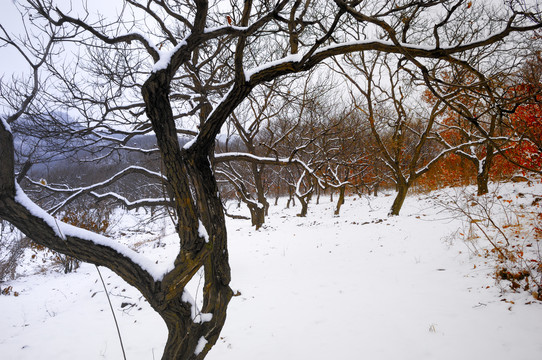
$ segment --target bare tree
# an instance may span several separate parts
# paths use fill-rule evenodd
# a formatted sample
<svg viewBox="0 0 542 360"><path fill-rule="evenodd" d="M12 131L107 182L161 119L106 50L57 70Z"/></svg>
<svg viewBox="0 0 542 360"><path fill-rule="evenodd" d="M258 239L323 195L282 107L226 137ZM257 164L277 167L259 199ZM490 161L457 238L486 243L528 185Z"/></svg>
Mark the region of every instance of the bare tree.
<svg viewBox="0 0 542 360"><path fill-rule="evenodd" d="M398 215L406 197L409 189L416 180L453 149L447 149L443 151L427 151L428 146L431 146L432 130L437 119L447 107L440 101L435 102L431 109L425 109L423 103L414 99L416 92L405 80L405 75L400 64L400 59L388 54L379 54L367 59L363 54L358 57L346 56L346 62L353 71L349 71L337 61L337 69L348 81L352 87L350 91L352 101L368 123L373 137L379 150L379 156L387 168L390 177L396 185L397 194L390 210L390 215ZM362 75L363 80L357 81L356 74Z"/></svg>
<svg viewBox="0 0 542 360"><path fill-rule="evenodd" d="M216 139L226 121L256 86L288 74L297 74L311 69L328 58L346 53L375 51L400 54L422 71L427 81L435 81L425 69L428 62L462 62L461 54L505 40L508 36L541 27L537 14L512 2L484 24L487 31L471 37L469 43L457 38L444 39L445 34L457 32L455 20L470 12L464 1L408 1L399 7L392 1L363 2L357 1L278 1L212 2L201 0L186 2L162 0L149 1L125 0L116 18L95 17L89 12L66 9L50 0L27 0L28 12L34 22L47 25L45 30L62 33L79 52L80 56L73 62L60 63L48 62L48 69L58 82L58 91L51 94L53 102L73 105L78 111L83 129L66 129L83 138L91 137L108 142L105 155L125 151L129 140L139 134L154 133L168 190L166 199L156 199L157 202L169 201L176 216L180 247L173 266L165 273L159 272L139 255L110 239L60 222L32 202L15 180L13 133L9 129L25 110L24 100L0 121L0 217L8 221L37 242L54 250L110 269L139 290L166 323L169 332L162 359L203 359L218 339L226 317L226 309L232 296L225 221L215 176L211 164ZM184 287L201 267L204 273L202 317L193 317L194 304ZM184 147L179 144L180 133L194 137ZM223 67L206 66L214 61L224 62ZM367 35L367 39L359 39L360 32ZM358 31L354 35L352 24L356 24ZM196 80L205 86L197 88Z"/></svg>
<svg viewBox="0 0 542 360"><path fill-rule="evenodd" d="M259 229L265 222L265 217L268 212L269 204L266 198L268 183L264 176L267 164L254 162L243 162L235 161L235 152L245 152L256 157L268 157L271 152L271 148L263 146L264 140L263 129L267 128L270 121L284 111L287 102L280 90L281 85L276 81L267 86L257 88L238 109L233 112L229 122L233 130L228 136L237 147L242 143L242 149L230 149L228 140L224 146L224 150L220 151L222 156L216 159L217 165L215 172L228 181L235 189L241 201L245 203L250 210L252 225Z"/></svg>
<svg viewBox="0 0 542 360"><path fill-rule="evenodd" d="M215 162L219 165L216 172L227 180L236 190L241 200L246 203L250 211L252 223L257 229L264 223L269 205L266 195L271 182L280 183L280 177L272 178L273 172L264 173L270 166L300 166L299 176L306 170L309 178L317 176L314 166L321 168L323 163L324 149L318 145L335 125L330 124L329 117L331 106L323 104L332 87L327 77L320 73L317 79L313 80L314 71L301 82L294 79L284 79L281 84L277 81L268 86L255 89L252 96L233 113L229 123L235 130L232 136L237 136L243 144L243 150L222 152L215 156ZM308 198L314 189L310 187L304 198ZM291 182L288 186L296 189L297 181ZM292 169L287 170L290 175L297 172ZM307 156L311 152L310 161ZM242 120L241 116L247 118Z"/></svg>
<svg viewBox="0 0 542 360"><path fill-rule="evenodd" d="M520 138L515 131L505 128L510 114L528 99L527 94L519 95L515 94L509 89L513 88L512 80L516 73L517 64L521 58L520 54L510 50L507 52L517 55L507 61L498 63L491 69L487 69L486 80L482 86L478 78L464 69L453 66L446 73L447 83L456 83L456 88L447 87L439 88L442 95L445 91L453 92L454 96L445 96L448 108L437 125L435 138L447 149L456 149L455 153L470 163L475 171L477 190L478 195L487 194L491 170L497 158L501 156L508 158L506 151L512 147ZM466 143L470 146L460 146Z"/></svg>
<svg viewBox="0 0 542 360"><path fill-rule="evenodd" d="M363 186L362 181L363 176L370 165L368 160L370 149L364 140L364 136L368 136L368 130L361 118L356 114L355 111L346 111L335 117L332 136L324 142L325 148L324 155L325 153L326 168L325 172L326 184L331 184L331 188L338 189L339 193L334 213L337 217L340 213L340 210L345 201L345 196L347 188L352 188L357 189L359 186Z"/></svg>

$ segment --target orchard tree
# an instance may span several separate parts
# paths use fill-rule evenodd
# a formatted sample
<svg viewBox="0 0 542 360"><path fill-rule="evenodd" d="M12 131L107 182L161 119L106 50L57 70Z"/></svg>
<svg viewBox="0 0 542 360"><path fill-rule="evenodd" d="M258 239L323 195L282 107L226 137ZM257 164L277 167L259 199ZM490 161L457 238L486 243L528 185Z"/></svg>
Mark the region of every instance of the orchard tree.
<svg viewBox="0 0 542 360"><path fill-rule="evenodd" d="M516 122L515 126L507 126L515 118L509 119L509 115L514 112L521 113L529 96L517 94L518 90L512 83L520 57L519 55L504 62L499 62L485 75L485 81L482 85L477 76L453 65L444 76L448 82L458 84L455 88L447 86L447 91L453 92L454 96L450 96L445 100L448 106L445 112L437 124L435 138L448 150L455 149L454 153L469 163L476 180L478 196L488 193L488 183L492 173L498 173L503 177L513 165L514 160L510 156L514 148L517 154L522 142L521 138L529 133ZM436 102L434 94L426 92L426 100L431 103ZM443 166L450 167L455 165L450 163ZM496 54L487 54L493 58ZM521 131L522 135L518 136Z"/></svg>
<svg viewBox="0 0 542 360"><path fill-rule="evenodd" d="M317 83L313 83L309 74L306 81L300 81L293 78L288 78L273 82L267 86L256 89L233 113L227 124L235 131L228 131L228 138L223 145L219 144L218 153L214 160L217 165L216 174L225 179L234 187L241 201L247 204L250 211L252 224L257 229L263 225L268 212L269 204L266 197L271 182L279 180L270 178L272 172L268 171L270 165L281 166L290 166L300 161L300 142L289 147L284 145L292 141L293 133L298 133L306 121L305 114L314 114L313 104L324 97L330 86L320 79ZM273 130L275 123L286 117L291 117L291 124L284 133ZM243 144L241 149L230 150L228 145L231 141L237 148L239 143Z"/></svg>
<svg viewBox="0 0 542 360"><path fill-rule="evenodd" d="M455 154L463 158L469 163L475 174L478 195L488 194L488 184L490 177L490 171L495 162L495 157L498 156L498 149L504 147L508 138L503 136L499 137L499 126L502 122L503 112L497 111L486 112L482 105L478 103L478 99L473 99L467 96L466 98L460 96L450 102L462 108L463 114L468 114L471 118L477 117L478 123L476 126L470 122L463 116L453 111L449 111L439 124L438 131L435 136L446 149L454 151ZM484 116L474 115L480 112L485 112ZM484 132L479 131L480 127Z"/></svg>
<svg viewBox="0 0 542 360"><path fill-rule="evenodd" d="M24 114L33 115L28 104L38 99L33 92L25 92L16 104L5 107L0 124L0 218L11 223L36 242L51 249L112 270L142 293L152 307L163 319L169 331L162 359L203 359L218 339L226 318L226 310L232 295L224 213L211 163L216 139L226 121L256 87L286 75L301 74L332 57L344 54L376 52L397 54L421 73L428 84L443 82L437 74L428 70L436 63L455 63L471 70L483 80L482 68L474 69L469 64L468 53L510 40L511 47L530 31L541 26L538 10L515 1L506 1L500 6L491 5L481 12L487 16L471 15L485 5L461 0L395 1L302 1L286 0L264 1L210 1L128 0L112 2L109 7L120 6L115 13L96 16L91 2L67 8L53 0L20 1L28 29L32 28L37 38L51 38L76 57L60 62L58 57L38 56L39 61L28 61L32 68L41 63L47 65L47 76L54 77L55 88L48 93L50 105L68 108L81 127L65 131L82 139L97 138L108 142L108 152L87 159L97 160L120 151L144 151L128 145L129 140L142 133L156 136L156 152L161 155L161 174L134 165L102 181L114 184L133 168L164 179L167 189L165 198L147 199L145 205L169 203L175 215L180 247L175 259L165 271L157 269L155 264L111 239L61 222L32 202L17 183L14 162L14 127ZM204 269L203 306L198 310L185 286L200 269ZM178 141L183 135L191 138L182 147ZM9 45L27 48L23 42L15 41ZM119 195L116 201L127 202ZM39 91L47 89L29 85Z"/></svg>
<svg viewBox="0 0 542 360"><path fill-rule="evenodd" d="M266 196L267 188L264 178L264 173L266 169L266 164L259 164L255 162L248 163L235 161L235 153L240 151L256 156L269 156L269 149L261 147L261 129L265 128L270 119L282 111L284 107L284 102L277 98L278 81L273 83L268 87L260 87L263 93L259 94L255 91L233 112L228 124L232 131L228 131L226 141L217 148L221 155L230 154L230 157L215 158L217 164L215 171L219 178L224 178L232 185L241 201L246 204L250 212L252 225L258 230L264 223L269 206ZM230 149L230 143L233 143L234 149Z"/></svg>
<svg viewBox="0 0 542 360"><path fill-rule="evenodd" d="M336 71L346 79L350 86L351 101L359 111L359 115L368 125L379 152L378 156L386 166L387 172L395 185L397 193L389 213L391 215L398 215L410 188L418 178L427 172L449 153L474 143L462 143L457 147L444 149L433 141L433 127L446 108L442 101L436 101L430 109L422 102L414 98L420 96L409 82L409 74L404 72L400 59L391 54L377 54L373 57L366 57L364 53L357 56L345 56L345 66L336 60ZM449 101L456 94L450 94L445 98Z"/></svg>

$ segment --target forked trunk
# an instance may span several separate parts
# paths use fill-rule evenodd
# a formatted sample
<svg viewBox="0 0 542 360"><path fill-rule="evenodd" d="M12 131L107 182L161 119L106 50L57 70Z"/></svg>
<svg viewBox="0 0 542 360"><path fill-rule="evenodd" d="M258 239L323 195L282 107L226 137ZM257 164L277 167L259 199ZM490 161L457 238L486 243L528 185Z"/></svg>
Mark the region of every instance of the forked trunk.
<svg viewBox="0 0 542 360"><path fill-rule="evenodd" d="M160 285L160 289L149 301L153 307L163 318L168 328L168 337L162 360L181 360L202 359L216 342L226 319L226 310L232 295L228 257L226 228L222 204L219 197L217 183L211 167L210 158L213 152L214 139L195 144L188 149L180 149L174 118L169 101L169 88L170 76L165 70L152 74L143 87L142 92L146 105L146 111L155 132L169 186L171 186L175 209L178 219L177 230L180 241L180 252L175 262L175 268L165 276ZM204 268L205 280L203 291L203 305L200 312L206 316L193 318L195 304L184 288L200 268Z"/></svg>
<svg viewBox="0 0 542 360"><path fill-rule="evenodd" d="M207 353L217 341L226 319L226 310L233 293L229 286L230 278L230 269L228 260L226 228L222 205L217 194L218 188L207 157L200 154L189 154L186 164L197 201L199 215L208 236L208 242L204 245L209 251L209 255L201 259L199 263L197 259L184 259L184 262L194 261L196 270L203 266L205 277L205 283L203 289L203 306L201 310L202 315L193 319L192 304L183 289L176 290L174 298L168 299L172 293L171 289L164 289L166 301L165 305L155 307L166 323L168 330L168 337L162 360L182 360L203 359Z"/></svg>
<svg viewBox="0 0 542 360"><path fill-rule="evenodd" d="M304 195L300 196L296 194L296 196L298 199L301 205L301 210L299 214L296 215L299 217L306 217L306 216L308 212L308 203L309 203L311 198L312 198L313 191L310 191Z"/></svg>
<svg viewBox="0 0 542 360"><path fill-rule="evenodd" d="M298 199L301 205L301 210L299 214L296 215L299 217L306 217L306 216L308 212L308 203L305 198L301 197L298 197Z"/></svg>
<svg viewBox="0 0 542 360"><path fill-rule="evenodd" d="M250 205L249 208L251 216L251 223L253 227L254 225L257 231L265 222L265 206Z"/></svg>

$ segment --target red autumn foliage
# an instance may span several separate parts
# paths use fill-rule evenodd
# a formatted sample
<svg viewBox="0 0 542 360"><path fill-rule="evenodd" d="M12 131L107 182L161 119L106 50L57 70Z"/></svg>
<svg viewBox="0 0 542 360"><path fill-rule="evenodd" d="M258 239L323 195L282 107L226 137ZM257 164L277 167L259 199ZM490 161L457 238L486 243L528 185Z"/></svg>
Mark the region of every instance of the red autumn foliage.
<svg viewBox="0 0 542 360"><path fill-rule="evenodd" d="M533 100L524 104L519 106L510 118L510 124L520 137L521 140L516 144L511 152L511 157L520 164L528 168L535 169L542 169L542 95L536 95Z"/></svg>
<svg viewBox="0 0 542 360"><path fill-rule="evenodd" d="M490 178L495 180L509 178L519 171L524 172L524 168L536 170L542 169L542 87L539 77L532 75L542 69L542 56L539 55L528 63L533 69L523 69L521 78L523 83L513 87L509 91L509 108L515 110L497 132L499 136L509 136L516 141L505 144L493 159L490 174ZM476 176L476 169L473 163L462 158L455 154L450 154L417 183L428 189L434 189L440 187L462 185L472 183ZM456 145L467 140L460 129L468 129L467 134L473 130L471 123L449 110L441 121L445 126L452 127L440 133L442 137L448 144ZM474 115L476 112L476 105L471 98L460 98L461 103L468 108ZM476 151L477 157L482 159L485 155L485 145L481 145ZM427 92L424 96L425 101L430 104L436 101L431 93ZM516 166L514 162L524 167Z"/></svg>

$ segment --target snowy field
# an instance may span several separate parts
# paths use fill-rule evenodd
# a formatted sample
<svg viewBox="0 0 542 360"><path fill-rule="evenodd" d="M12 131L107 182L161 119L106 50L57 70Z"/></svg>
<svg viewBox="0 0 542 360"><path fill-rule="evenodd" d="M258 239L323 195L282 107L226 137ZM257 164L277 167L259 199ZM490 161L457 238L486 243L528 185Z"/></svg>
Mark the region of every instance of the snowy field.
<svg viewBox="0 0 542 360"><path fill-rule="evenodd" d="M333 217L334 204L326 197L310 205L308 218L295 217L300 208L285 209L285 198L270 209L271 214L263 228L255 231L246 220L228 220L230 258L232 269L232 288L237 294L230 303L227 321L220 340L207 356L209 360L343 359L444 360L449 359L542 360L542 302L534 300L528 292L514 293L493 280L494 263L472 251L488 247L483 238L466 243L462 239L466 224L460 217L442 209L431 196L414 194L407 198L400 216L392 218L386 216L393 200L393 196L365 197L348 197L339 217ZM25 276L9 283L20 296L0 296L0 359L122 359L121 351L108 303L96 267L83 264L77 272L67 275L54 273ZM106 269L101 269L119 322L128 360L159 359L166 337L166 327L136 291ZM167 259L169 243L176 249L172 226L163 231L161 221L153 226L142 224L131 214L124 214L112 230L126 233L125 240L138 245L138 250L159 261ZM515 198L522 192L521 201L531 205L535 196L542 194L540 185L530 187L524 183L501 188L503 198ZM196 279L191 287L197 301L200 285ZM165 247L153 247L159 237ZM146 234L136 234L144 228Z"/></svg>

